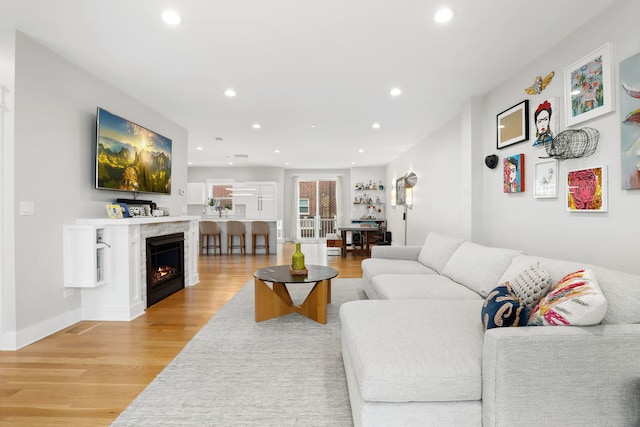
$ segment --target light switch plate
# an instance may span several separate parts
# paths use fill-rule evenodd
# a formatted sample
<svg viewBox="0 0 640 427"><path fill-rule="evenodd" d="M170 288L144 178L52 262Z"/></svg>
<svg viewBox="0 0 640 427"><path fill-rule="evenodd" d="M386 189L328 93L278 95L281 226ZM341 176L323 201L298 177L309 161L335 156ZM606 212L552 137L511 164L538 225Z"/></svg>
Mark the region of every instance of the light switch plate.
<svg viewBox="0 0 640 427"><path fill-rule="evenodd" d="M35 213L35 202L31 201L21 201L20 204L20 215L34 215Z"/></svg>

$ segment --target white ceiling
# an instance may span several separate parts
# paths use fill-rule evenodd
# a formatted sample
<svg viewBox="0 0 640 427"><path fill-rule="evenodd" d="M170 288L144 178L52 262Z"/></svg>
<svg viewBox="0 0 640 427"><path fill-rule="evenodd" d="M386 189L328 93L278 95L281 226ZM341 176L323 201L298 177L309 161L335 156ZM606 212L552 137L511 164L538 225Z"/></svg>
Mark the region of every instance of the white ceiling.
<svg viewBox="0 0 640 427"><path fill-rule="evenodd" d="M271 166L291 168L343 168L384 165L455 116L467 98L486 93L613 2L609 0L538 0L534 2L510 0L273 0L0 0L0 24L14 27L189 130L188 160L195 166L225 166L232 160L235 166ZM437 8L446 4L456 9L454 20L445 25L435 23L432 18ZM167 7L180 13L184 22L178 27L168 27L159 16ZM388 94L392 86L402 88L403 94L395 99ZM237 97L229 99L222 94L229 87L236 89ZM548 70L531 68L531 80ZM236 154L248 154L248 159L236 161ZM260 122L262 129L254 130L251 124ZM372 129L373 121L381 123L380 129Z"/></svg>

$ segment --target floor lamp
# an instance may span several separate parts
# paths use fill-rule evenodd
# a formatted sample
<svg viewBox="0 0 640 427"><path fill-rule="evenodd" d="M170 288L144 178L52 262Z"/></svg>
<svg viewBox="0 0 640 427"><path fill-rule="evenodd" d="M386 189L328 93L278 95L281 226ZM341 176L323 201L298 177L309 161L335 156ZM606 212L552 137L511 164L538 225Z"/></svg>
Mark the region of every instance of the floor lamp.
<svg viewBox="0 0 640 427"><path fill-rule="evenodd" d="M417 182L417 176L414 172L410 172L405 175L404 179L404 183L405 191L411 189L411 199L407 198L404 206L403 221L404 219L404 245L407 246L407 217L408 209L411 209L413 204L413 188Z"/></svg>

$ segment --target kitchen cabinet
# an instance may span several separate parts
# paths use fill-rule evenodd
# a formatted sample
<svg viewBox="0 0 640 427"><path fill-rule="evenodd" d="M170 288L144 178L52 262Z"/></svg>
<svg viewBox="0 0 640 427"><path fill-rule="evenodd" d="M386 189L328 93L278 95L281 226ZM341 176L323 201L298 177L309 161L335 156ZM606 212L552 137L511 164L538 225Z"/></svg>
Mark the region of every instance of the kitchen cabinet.
<svg viewBox="0 0 640 427"><path fill-rule="evenodd" d="M276 184L267 182L251 182L247 183L237 183L233 185L233 193L234 191L233 201L234 205L244 205L245 218L249 220L275 220L275 210Z"/></svg>

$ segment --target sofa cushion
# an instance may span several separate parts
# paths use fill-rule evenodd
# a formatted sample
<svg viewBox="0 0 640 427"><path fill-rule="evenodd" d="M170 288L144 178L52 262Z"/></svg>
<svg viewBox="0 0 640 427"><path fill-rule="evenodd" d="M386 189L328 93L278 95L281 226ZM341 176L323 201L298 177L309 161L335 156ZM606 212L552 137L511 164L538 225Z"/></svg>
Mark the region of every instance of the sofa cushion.
<svg viewBox="0 0 640 427"><path fill-rule="evenodd" d="M379 298L384 299L471 299L478 300L482 298L475 292L466 287L459 284L447 277L439 275L417 275L413 274L399 275L391 275L383 274L374 277L372 280L373 287Z"/></svg>
<svg viewBox="0 0 640 427"><path fill-rule="evenodd" d="M601 322L607 310L607 302L598 285L596 278L590 270L580 270L566 276L559 282L552 289L539 303L531 314L528 325L543 325L558 326L569 325L582 326L595 325Z"/></svg>
<svg viewBox="0 0 640 427"><path fill-rule="evenodd" d="M504 283L509 283L514 294L526 305L528 313L531 313L540 300L547 294L552 283L550 275L542 268L538 262L528 267L518 275L511 280Z"/></svg>
<svg viewBox="0 0 640 427"><path fill-rule="evenodd" d="M387 259L381 258L370 258L363 260L361 264L364 278L370 280L374 277L380 274L437 274L434 270L414 260Z"/></svg>
<svg viewBox="0 0 640 427"><path fill-rule="evenodd" d="M459 247L451 257L443 269L442 273L453 280L466 286L480 294L482 297L486 297L490 291L500 283L499 279L510 264L515 256L521 253L520 251L508 249L488 247L471 242L465 241Z"/></svg>
<svg viewBox="0 0 640 427"><path fill-rule="evenodd" d="M505 282L492 290L484 301L481 312L481 318L485 330L500 327L525 326L527 322L528 309L526 305L513 291L509 283Z"/></svg>
<svg viewBox="0 0 640 427"><path fill-rule="evenodd" d="M464 241L463 239L452 237L430 232L425 240L425 242L418 256L418 261L426 266L431 268L437 272L441 273L449 259L455 251Z"/></svg>
<svg viewBox="0 0 640 427"><path fill-rule="evenodd" d="M472 401L481 399L482 377L481 370L484 332L478 314L483 300L448 300L444 302L436 300L374 300L370 301L353 301L342 304L340 308L343 344L349 355L360 396L363 400L381 402Z"/></svg>

